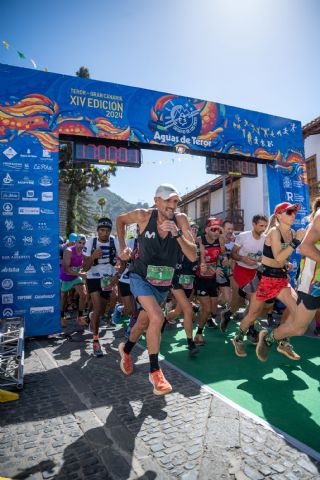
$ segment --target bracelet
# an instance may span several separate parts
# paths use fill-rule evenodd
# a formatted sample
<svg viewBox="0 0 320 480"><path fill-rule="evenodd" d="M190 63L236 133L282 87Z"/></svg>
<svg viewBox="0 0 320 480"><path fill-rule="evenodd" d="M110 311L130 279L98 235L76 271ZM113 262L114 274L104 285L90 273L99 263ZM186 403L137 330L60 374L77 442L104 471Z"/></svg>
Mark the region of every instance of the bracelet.
<svg viewBox="0 0 320 480"><path fill-rule="evenodd" d="M296 249L301 243L301 241L295 238L289 243L289 247L290 246L294 249Z"/></svg>

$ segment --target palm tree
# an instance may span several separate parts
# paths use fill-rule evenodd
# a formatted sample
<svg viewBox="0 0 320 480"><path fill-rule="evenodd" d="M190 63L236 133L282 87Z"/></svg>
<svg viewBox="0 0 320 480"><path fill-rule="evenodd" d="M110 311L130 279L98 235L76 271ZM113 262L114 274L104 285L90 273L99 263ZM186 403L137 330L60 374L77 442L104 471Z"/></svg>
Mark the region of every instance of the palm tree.
<svg viewBox="0 0 320 480"><path fill-rule="evenodd" d="M97 202L100 208L101 212L101 214L102 214L105 208L105 206L107 202L105 198L104 197L100 197Z"/></svg>

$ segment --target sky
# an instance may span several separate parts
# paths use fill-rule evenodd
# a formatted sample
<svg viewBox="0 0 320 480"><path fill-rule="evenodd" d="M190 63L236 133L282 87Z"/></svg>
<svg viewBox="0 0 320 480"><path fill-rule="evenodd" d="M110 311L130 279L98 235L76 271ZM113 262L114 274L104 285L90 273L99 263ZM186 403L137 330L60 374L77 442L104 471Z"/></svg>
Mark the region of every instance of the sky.
<svg viewBox="0 0 320 480"><path fill-rule="evenodd" d="M0 41L5 40L11 46L8 50L0 44L0 62L23 67L33 68L31 60L53 72L72 75L82 66L86 66L94 79L203 99L301 121L303 126L320 115L319 88L320 69L319 40L320 0L111 0L56 0L50 3L38 0L11 0L1 3ZM160 183L173 183L182 195L211 180L213 176L205 173L205 158L144 150L142 168L119 168L116 177L111 177L110 189L128 201L152 203L155 190ZM28 59L20 60L15 50L23 52Z"/></svg>

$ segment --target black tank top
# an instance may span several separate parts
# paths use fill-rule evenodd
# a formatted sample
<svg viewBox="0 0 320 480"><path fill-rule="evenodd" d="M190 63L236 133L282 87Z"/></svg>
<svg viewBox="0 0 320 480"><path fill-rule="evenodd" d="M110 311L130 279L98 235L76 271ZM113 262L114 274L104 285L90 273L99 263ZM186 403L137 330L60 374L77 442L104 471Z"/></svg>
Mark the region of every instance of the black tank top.
<svg viewBox="0 0 320 480"><path fill-rule="evenodd" d="M133 272L145 278L147 274L148 265L161 266L166 266L176 268L177 263L179 262L181 249L176 239L169 234L163 239L159 235L157 227L157 221L158 213L157 209L153 209L153 210L148 223L145 229L138 237L137 246L137 250L133 260L129 268L129 272ZM174 216L173 220L176 224L176 219ZM160 289L166 289L163 287L158 287Z"/></svg>
<svg viewBox="0 0 320 480"><path fill-rule="evenodd" d="M274 257L271 246L266 245L266 243L265 242L263 249L263 256L268 257L266 258L274 259ZM283 249L285 248L290 244L285 242L281 232L279 228L277 227L276 227L280 234L281 248ZM291 229L292 240L293 238L293 233Z"/></svg>

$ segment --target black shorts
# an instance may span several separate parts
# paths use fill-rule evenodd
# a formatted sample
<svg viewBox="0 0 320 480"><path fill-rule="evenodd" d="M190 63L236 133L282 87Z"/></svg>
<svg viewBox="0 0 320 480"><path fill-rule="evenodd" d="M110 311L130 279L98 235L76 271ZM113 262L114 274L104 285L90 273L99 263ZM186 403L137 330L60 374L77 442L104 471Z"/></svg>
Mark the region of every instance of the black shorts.
<svg viewBox="0 0 320 480"><path fill-rule="evenodd" d="M217 286L218 288L223 287L230 287L230 282L229 278L227 278L225 277L223 282L219 283L221 282L217 282Z"/></svg>
<svg viewBox="0 0 320 480"><path fill-rule="evenodd" d="M196 295L200 297L208 296L213 298L218 296L217 286L216 279L215 277L211 278L196 277L195 282L195 287Z"/></svg>
<svg viewBox="0 0 320 480"><path fill-rule="evenodd" d="M316 310L320 308L320 297L315 297L313 296L300 291L298 291L298 296L297 305L301 304L299 303L303 303L303 304L307 310Z"/></svg>
<svg viewBox="0 0 320 480"><path fill-rule="evenodd" d="M133 295L132 294L130 288L130 284L128 283L123 282L119 281L118 286L120 293L121 297L125 297Z"/></svg>
<svg viewBox="0 0 320 480"><path fill-rule="evenodd" d="M183 288L183 286L178 283L176 285L176 283L172 285L172 289L175 291L176 290L183 290L187 298L191 298L190 297L193 291L193 288L187 289Z"/></svg>
<svg viewBox="0 0 320 480"><path fill-rule="evenodd" d="M101 288L100 278L98 279L87 279L86 282L89 294L96 292L100 292L100 296L104 299L107 300L110 298L111 292L112 291L103 291Z"/></svg>

